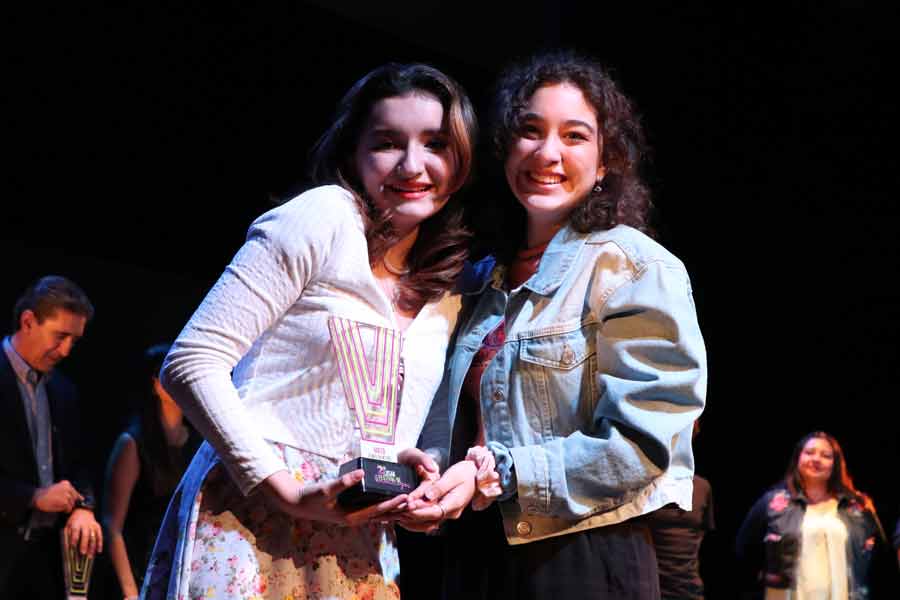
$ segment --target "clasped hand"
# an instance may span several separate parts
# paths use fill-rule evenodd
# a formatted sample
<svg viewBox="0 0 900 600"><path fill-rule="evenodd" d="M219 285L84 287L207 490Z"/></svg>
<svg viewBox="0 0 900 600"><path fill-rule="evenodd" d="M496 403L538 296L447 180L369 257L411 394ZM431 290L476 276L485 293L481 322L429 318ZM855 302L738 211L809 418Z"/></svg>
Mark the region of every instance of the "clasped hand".
<svg viewBox="0 0 900 600"><path fill-rule="evenodd" d="M340 493L360 482L365 474L361 469L350 472L333 481L301 486L286 472L278 472L265 481L264 492L285 512L299 518L327 521L350 526L361 525L370 521L386 522L393 521L412 531L434 532L444 520L458 518L471 502L474 510L484 510L500 492L499 479L494 469L493 455L483 447L470 448L467 459L452 465L442 476L434 460L423 451L413 448L402 451L398 456L399 462L412 466L420 478L420 485L409 494L403 494L377 504L357 510L348 510L338 505L337 498Z"/></svg>
<svg viewBox="0 0 900 600"><path fill-rule="evenodd" d="M423 481L417 489L409 495L405 512L397 516L396 521L405 528L413 531L428 532L436 530L445 519L458 519L475 494L477 466L473 461L465 460L452 465L437 481Z"/></svg>
<svg viewBox="0 0 900 600"><path fill-rule="evenodd" d="M419 487L410 494L402 494L371 506L355 510L349 510L339 505L337 499L341 492L358 484L364 476L364 470L356 470L345 474L335 480L308 485L299 484L287 471L280 471L267 478L261 486L263 492L280 510L297 518L325 521L348 526L359 526L371 521L382 522L397 520L408 511L408 500L415 494L421 495L428 486L439 478L439 468L432 458L426 453L414 448L403 450L398 456L398 461L414 468L421 481Z"/></svg>
<svg viewBox="0 0 900 600"><path fill-rule="evenodd" d="M495 459L491 451L483 446L476 446L469 449L465 459L449 468L441 478L433 482L423 482L416 491L411 494L407 504L407 511L396 519L400 524L409 530L430 532L436 530L444 519L458 519L469 503L474 511L484 510L501 494L500 479L495 467Z"/></svg>

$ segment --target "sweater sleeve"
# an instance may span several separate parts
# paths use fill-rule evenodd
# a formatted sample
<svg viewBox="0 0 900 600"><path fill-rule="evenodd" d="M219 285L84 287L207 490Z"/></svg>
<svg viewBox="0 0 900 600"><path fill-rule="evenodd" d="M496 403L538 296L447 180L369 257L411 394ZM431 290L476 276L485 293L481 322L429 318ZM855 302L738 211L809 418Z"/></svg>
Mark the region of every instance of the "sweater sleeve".
<svg viewBox="0 0 900 600"><path fill-rule="evenodd" d="M259 337L276 324L301 295L309 282L317 276L344 232L355 226L354 208L345 191L335 185L314 189L263 215L251 225L245 242L191 318L175 342L163 365L161 379L164 386L182 408L189 419L216 450L233 479L245 495L273 473L286 468L282 460L273 452L232 382L231 371Z"/></svg>

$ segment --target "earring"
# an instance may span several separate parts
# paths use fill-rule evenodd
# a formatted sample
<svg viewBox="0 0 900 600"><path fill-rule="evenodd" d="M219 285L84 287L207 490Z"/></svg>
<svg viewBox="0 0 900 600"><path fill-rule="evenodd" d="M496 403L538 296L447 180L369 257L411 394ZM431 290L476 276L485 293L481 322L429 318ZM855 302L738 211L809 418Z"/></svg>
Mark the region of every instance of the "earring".
<svg viewBox="0 0 900 600"><path fill-rule="evenodd" d="M592 190L593 193L598 194L602 192L603 190L602 183L601 185L601 180L598 180Z"/></svg>

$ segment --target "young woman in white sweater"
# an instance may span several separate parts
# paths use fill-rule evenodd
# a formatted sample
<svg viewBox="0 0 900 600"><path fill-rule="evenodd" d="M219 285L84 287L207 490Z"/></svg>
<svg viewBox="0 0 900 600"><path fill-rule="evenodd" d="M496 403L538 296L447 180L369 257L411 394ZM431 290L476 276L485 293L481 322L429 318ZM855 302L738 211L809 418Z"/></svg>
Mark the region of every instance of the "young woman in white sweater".
<svg viewBox="0 0 900 600"><path fill-rule="evenodd" d="M463 226L461 202L451 197L464 184L470 171L476 125L472 106L460 86L440 71L424 65L387 64L362 77L340 102L335 120L316 145L311 174L320 185L258 218L249 229L246 241L174 343L163 367L162 382L206 439L176 493L159 536L142 592L146 598L398 598L396 579L399 569L390 519L405 506L405 494L362 510L347 510L336 503L336 495L359 482L362 470L339 475L339 466L359 454L361 436L355 407L344 392L352 382L343 354L346 339L357 340L363 383L381 358L392 368L382 382L385 393L400 393L392 458L414 466L421 477L436 478L437 464L414 446L442 374L448 340L456 322L460 298L450 292L466 257L468 234ZM398 353L377 354L376 341L394 341Z"/></svg>

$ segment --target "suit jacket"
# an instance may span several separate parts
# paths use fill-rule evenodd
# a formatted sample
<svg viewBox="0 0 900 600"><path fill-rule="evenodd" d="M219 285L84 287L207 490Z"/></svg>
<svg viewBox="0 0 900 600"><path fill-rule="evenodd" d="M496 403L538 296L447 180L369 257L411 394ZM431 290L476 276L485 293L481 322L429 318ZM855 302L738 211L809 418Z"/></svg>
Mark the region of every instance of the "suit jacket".
<svg viewBox="0 0 900 600"><path fill-rule="evenodd" d="M5 540L14 532L21 538L28 522L31 498L39 483L37 463L30 435L24 406L14 372L5 353L0 348L0 531ZM74 385L60 373L53 371L47 382L47 393L50 412L54 481L66 479L93 505L94 495L89 475L80 459L83 453L81 422L79 417L77 395Z"/></svg>

